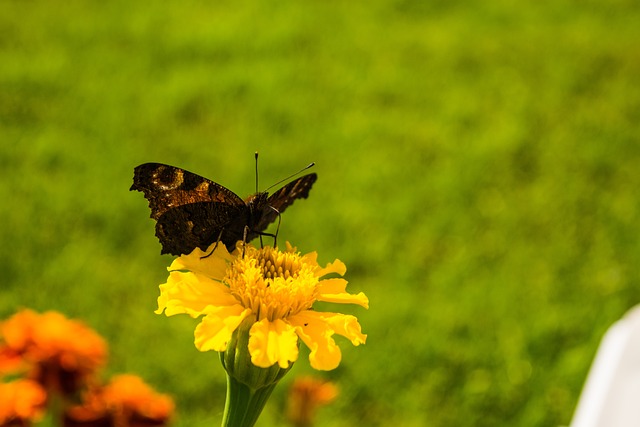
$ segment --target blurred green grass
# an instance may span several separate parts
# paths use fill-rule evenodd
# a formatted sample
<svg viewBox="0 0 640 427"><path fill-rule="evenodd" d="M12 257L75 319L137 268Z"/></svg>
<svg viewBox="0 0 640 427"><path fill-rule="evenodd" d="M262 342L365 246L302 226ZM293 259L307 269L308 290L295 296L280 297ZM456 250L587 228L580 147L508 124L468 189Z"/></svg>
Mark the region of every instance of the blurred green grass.
<svg viewBox="0 0 640 427"><path fill-rule="evenodd" d="M111 347L110 373L133 371L178 400L178 425L217 425L223 408L224 376L215 354L199 354L193 346L194 320L154 316L157 285L165 280L170 257L161 257L144 198L128 191L134 165L149 161L165 162L200 173L245 196L253 190L253 151L261 151L260 176L262 189L313 160L319 177L310 197L284 214L281 235L304 251L318 250L323 263L337 257L346 262L352 292L365 291L372 301L370 311L353 308L370 340L358 349L343 341L343 361L339 369L323 375L339 384L342 398L319 414L318 426L542 426L568 424L599 340L608 326L640 301L639 277L640 91L640 8L632 1L457 2L397 0L365 2L162 2L26 2L0 1L0 233L2 238L0 308L3 319L20 307L57 310L84 320L108 339ZM269 403L259 426L281 425L286 387L295 375L311 372L303 357Z"/></svg>

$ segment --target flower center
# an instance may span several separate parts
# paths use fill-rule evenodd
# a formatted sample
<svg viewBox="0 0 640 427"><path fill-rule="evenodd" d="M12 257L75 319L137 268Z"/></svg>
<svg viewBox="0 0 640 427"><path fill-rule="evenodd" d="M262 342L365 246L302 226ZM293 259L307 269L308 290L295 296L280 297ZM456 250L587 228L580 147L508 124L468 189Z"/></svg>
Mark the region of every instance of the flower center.
<svg viewBox="0 0 640 427"><path fill-rule="evenodd" d="M262 270L262 274L265 279L269 279L284 278L285 280L289 278L297 278L301 268L300 257L296 254L279 252L270 247L266 247L257 255L257 264Z"/></svg>
<svg viewBox="0 0 640 427"><path fill-rule="evenodd" d="M259 249L247 246L244 256L236 258L227 269L224 281L229 287L232 293L244 307L249 308L256 314L258 320L266 318L271 321L284 318L310 308L316 298L318 279L314 273L314 267L305 261L298 252L282 251L269 247Z"/></svg>

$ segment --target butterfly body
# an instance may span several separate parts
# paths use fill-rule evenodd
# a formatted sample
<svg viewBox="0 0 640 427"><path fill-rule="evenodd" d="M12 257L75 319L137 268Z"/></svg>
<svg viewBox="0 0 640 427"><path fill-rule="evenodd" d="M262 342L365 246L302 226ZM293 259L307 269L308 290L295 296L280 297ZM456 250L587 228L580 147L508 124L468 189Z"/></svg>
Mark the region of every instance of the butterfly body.
<svg viewBox="0 0 640 427"><path fill-rule="evenodd" d="M237 241L245 239L249 241L261 234L282 212L298 198L307 198L310 188L318 177L315 173L302 176L289 183L270 195L266 192L258 192L244 200L223 186L198 175L177 167L156 163L146 163L135 167L133 184L130 189L143 192L151 210L151 216L156 222L156 234L162 246L162 254L168 253L175 255L188 254L197 247L204 250L217 241L224 243L230 252L234 249Z"/></svg>

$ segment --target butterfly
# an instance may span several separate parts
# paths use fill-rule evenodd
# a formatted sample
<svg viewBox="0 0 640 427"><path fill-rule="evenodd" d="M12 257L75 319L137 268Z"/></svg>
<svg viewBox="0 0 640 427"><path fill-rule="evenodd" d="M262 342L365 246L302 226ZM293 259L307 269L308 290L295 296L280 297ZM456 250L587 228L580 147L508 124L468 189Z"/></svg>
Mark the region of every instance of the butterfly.
<svg viewBox="0 0 640 427"><path fill-rule="evenodd" d="M292 181L270 195L265 191L251 195L244 200L224 186L198 175L180 168L158 163L144 163L134 169L133 185L129 189L143 192L151 210L151 216L156 222L156 234L162 246L161 254L183 255L191 253L196 247L206 251L212 243L222 242L231 253L239 240L247 242L258 236L267 235L276 238L274 234L264 233L265 229L289 206L298 198L307 198L310 190L317 178L315 173L304 175Z"/></svg>

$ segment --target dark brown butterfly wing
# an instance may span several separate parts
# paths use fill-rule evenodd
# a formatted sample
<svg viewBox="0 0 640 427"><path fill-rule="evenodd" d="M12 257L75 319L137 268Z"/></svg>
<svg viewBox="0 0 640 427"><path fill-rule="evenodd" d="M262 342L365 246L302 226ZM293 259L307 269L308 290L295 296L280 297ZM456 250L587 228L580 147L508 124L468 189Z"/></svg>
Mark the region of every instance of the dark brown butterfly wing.
<svg viewBox="0 0 640 427"><path fill-rule="evenodd" d="M169 253L175 255L188 254L197 247L205 250L219 238L231 251L235 245L236 241L242 239L244 227L249 220L249 210L244 201L233 192L218 184L198 175L176 167L155 163L147 163L134 168L134 182L130 189L143 192L151 210L151 218L157 220L156 234L162 246L162 253Z"/></svg>
<svg viewBox="0 0 640 427"><path fill-rule="evenodd" d="M248 210L244 207L239 207L217 202L197 202L180 206L166 211L158 220L156 226L156 234L162 245L162 254L168 253L174 255L189 254L197 247L205 251L212 244L220 240L231 253L235 249L236 242L243 239L244 228L248 221Z"/></svg>
<svg viewBox="0 0 640 427"><path fill-rule="evenodd" d="M308 197L310 189L317 179L317 174L313 173L301 177L291 182L278 190L268 197L266 205L262 207L259 213L259 218L253 226L248 240L255 238L259 233L263 231L278 217L278 213L281 213L297 199Z"/></svg>

